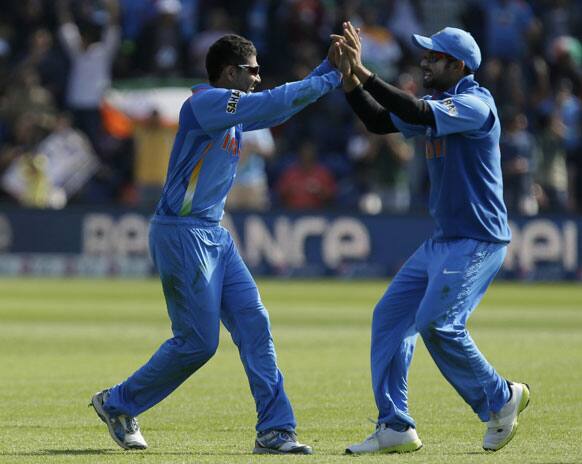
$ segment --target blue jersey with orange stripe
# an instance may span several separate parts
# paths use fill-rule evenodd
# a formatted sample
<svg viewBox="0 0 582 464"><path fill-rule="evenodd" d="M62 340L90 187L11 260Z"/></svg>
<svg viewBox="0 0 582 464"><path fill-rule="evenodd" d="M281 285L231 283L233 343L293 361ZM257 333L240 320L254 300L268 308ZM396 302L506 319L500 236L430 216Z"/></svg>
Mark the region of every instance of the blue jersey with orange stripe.
<svg viewBox="0 0 582 464"><path fill-rule="evenodd" d="M395 126L407 137L424 135L426 139L426 155L430 184L429 211L437 224L432 238L438 240L446 239L469 238L484 241L506 243L510 241L511 235L507 220L507 212L503 199L503 187L499 144L500 124L495 103L489 91L481 86L469 75L460 80L453 88L437 97L425 97L433 112L436 124L436 128L406 123L391 113L391 118Z"/></svg>
<svg viewBox="0 0 582 464"><path fill-rule="evenodd" d="M247 93L239 90L214 87L206 83L192 87L192 96L185 101L180 112L178 129L170 158L166 180L156 211L156 217L191 218L216 224L223 216L226 197L233 184L241 146L242 132L278 125L338 86L342 77L326 60L304 79L261 92Z"/></svg>

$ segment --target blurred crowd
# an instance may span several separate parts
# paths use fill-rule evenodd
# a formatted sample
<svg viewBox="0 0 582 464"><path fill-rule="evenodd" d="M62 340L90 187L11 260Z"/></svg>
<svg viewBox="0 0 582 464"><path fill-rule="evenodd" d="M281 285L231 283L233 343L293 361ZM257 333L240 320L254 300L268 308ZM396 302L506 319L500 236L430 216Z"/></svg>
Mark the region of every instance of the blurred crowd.
<svg viewBox="0 0 582 464"><path fill-rule="evenodd" d="M424 92L418 66L420 53L410 43L410 33L432 34L446 26L461 27L471 32L481 45L484 60L475 78L494 93L502 121L501 149L506 201L511 215L533 215L548 212L582 213L582 2L573 0L212 0L3 0L0 18L0 202L17 202L30 207L59 208L71 204L151 207L159 193L175 126L167 125L155 110L141 121L130 120L110 109L103 98L119 83L194 83L205 79L204 58L209 45L224 33L235 32L250 38L257 47L264 89L302 78L326 56L330 33L341 31L341 21L349 19L361 29L364 63L381 77L420 97ZM369 214L421 212L426 209L428 191L423 144L394 135L370 135L353 115L341 92L334 92L277 128L245 134L236 184L227 204L228 209L263 210L269 208L358 210Z"/></svg>

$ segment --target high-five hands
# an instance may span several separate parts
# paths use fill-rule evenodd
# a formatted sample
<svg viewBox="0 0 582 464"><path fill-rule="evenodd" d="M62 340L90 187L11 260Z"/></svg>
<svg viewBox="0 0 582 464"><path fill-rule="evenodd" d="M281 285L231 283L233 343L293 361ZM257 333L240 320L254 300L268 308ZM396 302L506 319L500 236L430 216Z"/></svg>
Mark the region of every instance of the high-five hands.
<svg viewBox="0 0 582 464"><path fill-rule="evenodd" d="M359 29L356 29L349 21L343 23L343 37L344 39L341 44L342 51L346 56L354 73L356 73L359 69L363 67L361 60L361 47L362 49L361 40L359 34Z"/></svg>
<svg viewBox="0 0 582 464"><path fill-rule="evenodd" d="M343 75L344 82L343 87L345 91L350 91L359 85L362 78L367 79L371 73L364 67L361 61L361 51L362 47L359 32L359 28L355 28L349 21L343 23L343 35L331 34L332 43L332 47L336 49L335 58L335 63L329 59Z"/></svg>

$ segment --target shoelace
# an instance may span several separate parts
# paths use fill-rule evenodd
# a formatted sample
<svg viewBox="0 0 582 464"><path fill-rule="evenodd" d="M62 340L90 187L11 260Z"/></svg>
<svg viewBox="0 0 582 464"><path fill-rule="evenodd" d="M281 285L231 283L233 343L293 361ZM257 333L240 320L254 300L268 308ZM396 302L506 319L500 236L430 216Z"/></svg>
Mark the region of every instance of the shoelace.
<svg viewBox="0 0 582 464"><path fill-rule="evenodd" d="M375 425L376 429L378 429L379 428L381 424L379 423L375 420L369 417L366 419L373 424Z"/></svg>
<svg viewBox="0 0 582 464"><path fill-rule="evenodd" d="M371 418L367 418L369 422L370 422L375 425L375 431L366 438L365 441L368 441L376 437L377 433L382 429L382 427L384 424L379 423Z"/></svg>
<svg viewBox="0 0 582 464"><path fill-rule="evenodd" d="M280 432L279 433L281 438L282 438L287 441L291 441L295 442L297 437L295 433L293 432L286 431L282 431Z"/></svg>
<svg viewBox="0 0 582 464"><path fill-rule="evenodd" d="M271 443L276 440L281 440L285 442L297 442L297 437L296 433L284 430L274 430L258 439L263 443Z"/></svg>
<svg viewBox="0 0 582 464"><path fill-rule="evenodd" d="M134 417L130 417L126 416L125 425L125 429L126 433L128 433L132 434L138 431L139 429L139 425L137 419Z"/></svg>

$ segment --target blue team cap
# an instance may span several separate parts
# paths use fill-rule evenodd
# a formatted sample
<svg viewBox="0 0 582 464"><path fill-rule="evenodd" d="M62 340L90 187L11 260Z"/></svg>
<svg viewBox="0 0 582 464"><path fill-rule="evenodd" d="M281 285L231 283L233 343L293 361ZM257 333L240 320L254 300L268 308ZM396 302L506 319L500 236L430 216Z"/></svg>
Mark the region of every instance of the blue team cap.
<svg viewBox="0 0 582 464"><path fill-rule="evenodd" d="M481 62L481 55L480 48L471 34L461 29L451 27L447 27L429 37L431 38L415 34L412 35L412 40L415 45L421 48L428 50L444 53L464 62L467 67L473 72L477 70Z"/></svg>

